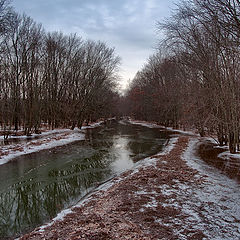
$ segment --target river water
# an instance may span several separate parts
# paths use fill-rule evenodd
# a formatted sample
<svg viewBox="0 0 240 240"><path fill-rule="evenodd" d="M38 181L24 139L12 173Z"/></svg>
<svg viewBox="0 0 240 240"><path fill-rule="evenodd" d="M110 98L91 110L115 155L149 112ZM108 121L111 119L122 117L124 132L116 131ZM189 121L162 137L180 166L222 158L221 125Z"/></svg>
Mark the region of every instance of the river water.
<svg viewBox="0 0 240 240"><path fill-rule="evenodd" d="M45 150L37 153L22 156L7 164L0 166L0 238L7 237L12 237L30 230L53 218L63 209L75 204L86 194L93 189L100 183L107 180L119 173L132 167L136 161L155 154L163 149L170 136L168 132L136 125L124 124L112 124L94 129L86 130L86 141L79 141L60 147L49 150Z"/></svg>

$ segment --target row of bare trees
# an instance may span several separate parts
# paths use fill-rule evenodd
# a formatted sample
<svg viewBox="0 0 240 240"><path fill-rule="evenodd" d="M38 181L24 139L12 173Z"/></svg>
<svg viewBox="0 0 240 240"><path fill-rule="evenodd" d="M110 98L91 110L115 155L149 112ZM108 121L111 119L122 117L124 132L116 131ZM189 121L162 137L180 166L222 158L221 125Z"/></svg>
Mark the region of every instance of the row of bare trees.
<svg viewBox="0 0 240 240"><path fill-rule="evenodd" d="M113 99L117 99L116 87L117 71L120 60L114 53L114 49L107 47L105 43L87 40L84 40L75 34L65 35L59 32L54 32L46 33L41 25L36 23L29 17L25 15L22 16L16 13L10 8L5 0L0 0L0 124L3 129L7 130L11 129L18 130L22 127L27 135L34 131L38 132L43 122L47 124L53 128L61 126L74 128L76 126L81 127L84 120L96 119L100 117L107 117L111 114L113 106Z"/></svg>
<svg viewBox="0 0 240 240"><path fill-rule="evenodd" d="M151 57L143 68L136 76L133 82L125 100L129 102L130 112L134 117L149 120L155 120L162 124L177 127L180 125L196 127L203 137L206 133L216 135L220 144L229 144L230 153L235 153L239 147L240 129L240 9L240 0L187 0L181 2L171 17L163 23L158 23L158 29L164 33L164 38L159 45L158 51Z"/></svg>

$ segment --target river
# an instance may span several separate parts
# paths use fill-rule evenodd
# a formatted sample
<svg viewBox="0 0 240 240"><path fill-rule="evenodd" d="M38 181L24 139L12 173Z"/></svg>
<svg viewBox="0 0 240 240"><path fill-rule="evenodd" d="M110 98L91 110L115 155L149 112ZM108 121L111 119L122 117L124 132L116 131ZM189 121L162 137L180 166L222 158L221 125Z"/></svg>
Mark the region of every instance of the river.
<svg viewBox="0 0 240 240"><path fill-rule="evenodd" d="M19 157L13 161L0 166L0 237L12 237L31 230L55 217L62 209L67 208L75 204L90 191L94 189L97 185L130 168L139 160L149 156L153 155L162 150L170 137L170 133L156 129L135 125L114 123L110 125L100 127L93 129L88 129L86 133L86 140L82 141L78 141L64 146Z"/></svg>

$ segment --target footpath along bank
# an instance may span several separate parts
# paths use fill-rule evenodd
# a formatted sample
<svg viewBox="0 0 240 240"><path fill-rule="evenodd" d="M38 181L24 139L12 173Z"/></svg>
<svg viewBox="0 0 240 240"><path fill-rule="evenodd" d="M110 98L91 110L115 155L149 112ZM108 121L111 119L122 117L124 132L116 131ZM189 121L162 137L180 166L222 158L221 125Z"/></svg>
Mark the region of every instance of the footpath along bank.
<svg viewBox="0 0 240 240"><path fill-rule="evenodd" d="M240 190L238 183L228 178L213 168L205 164L195 156L195 147L199 140L197 136L180 136L172 139L164 152L140 161L136 167L124 173L101 186L94 192L73 208L65 210L54 220L45 226L36 229L32 232L21 237L22 240L29 239L240 239L240 208L238 203Z"/></svg>

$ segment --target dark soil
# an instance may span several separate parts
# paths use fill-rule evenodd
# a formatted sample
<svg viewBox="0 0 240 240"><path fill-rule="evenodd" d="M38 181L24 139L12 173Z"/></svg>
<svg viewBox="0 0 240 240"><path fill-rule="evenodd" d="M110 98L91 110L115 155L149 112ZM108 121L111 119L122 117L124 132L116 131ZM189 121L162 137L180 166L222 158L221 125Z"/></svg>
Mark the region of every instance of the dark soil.
<svg viewBox="0 0 240 240"><path fill-rule="evenodd" d="M231 157L228 159L219 158L218 155L223 152L227 150L225 149L219 148L214 144L208 141L203 141L199 144L198 148L197 153L200 158L210 165L211 165L217 168L223 173L227 175L227 176L240 182L240 159Z"/></svg>

